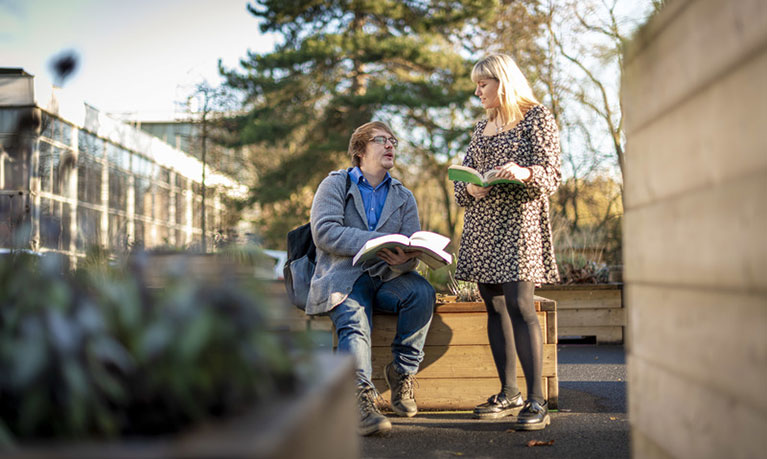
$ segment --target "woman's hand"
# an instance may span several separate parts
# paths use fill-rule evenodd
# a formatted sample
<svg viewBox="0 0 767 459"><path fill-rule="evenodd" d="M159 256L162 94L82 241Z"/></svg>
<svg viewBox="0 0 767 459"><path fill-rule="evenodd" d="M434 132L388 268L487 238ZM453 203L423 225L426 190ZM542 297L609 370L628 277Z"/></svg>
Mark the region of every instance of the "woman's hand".
<svg viewBox="0 0 767 459"><path fill-rule="evenodd" d="M400 248L398 247L393 250L387 249L383 249L377 252L376 255L383 260L388 264L393 266L402 264L417 256L419 254L416 252L405 252Z"/></svg>
<svg viewBox="0 0 767 459"><path fill-rule="evenodd" d="M523 182L527 182L532 176L532 171L526 167L522 167L517 164L513 162L509 162L505 164L496 168L500 171L496 176L504 179L513 180L518 180Z"/></svg>
<svg viewBox="0 0 767 459"><path fill-rule="evenodd" d="M469 183L467 186L467 192L473 197L478 200L483 199L489 193L493 186L482 187Z"/></svg>

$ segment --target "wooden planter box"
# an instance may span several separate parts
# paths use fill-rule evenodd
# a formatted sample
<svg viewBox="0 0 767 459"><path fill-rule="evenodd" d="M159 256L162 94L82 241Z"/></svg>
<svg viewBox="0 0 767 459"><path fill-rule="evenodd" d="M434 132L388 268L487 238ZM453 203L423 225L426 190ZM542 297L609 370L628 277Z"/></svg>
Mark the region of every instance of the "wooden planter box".
<svg viewBox="0 0 767 459"><path fill-rule="evenodd" d="M500 383L490 350L487 332L487 314L483 302L470 303L451 303L438 305L426 340L424 360L417 375L416 400L420 410L465 410L472 409L500 390ZM542 330L544 343L543 362L543 393L554 410L558 405L557 346L557 310L555 302L545 298L535 297L535 304ZM383 367L392 360L390 346L396 330L396 315L375 314L372 341L373 382L388 404L390 397L389 390L383 378ZM526 386L521 367L517 361L518 383L521 391L525 396Z"/></svg>
<svg viewBox="0 0 767 459"><path fill-rule="evenodd" d="M0 458L9 457L23 459L104 459L230 458L328 458L358 458L360 453L359 437L356 430L358 421L352 361L348 356L339 356L328 353L318 353L308 370L311 380L305 383L302 391L296 395L277 398L253 408L250 412L236 418L197 428L190 432L174 437L106 443L41 445L26 446L0 453Z"/></svg>
<svg viewBox="0 0 767 459"><path fill-rule="evenodd" d="M557 334L560 338L577 336L582 337L595 337L597 342L601 344L624 343L626 324L626 314L622 299L622 283L616 283L612 284L585 284L545 286L537 290L541 294L557 303L559 329Z"/></svg>

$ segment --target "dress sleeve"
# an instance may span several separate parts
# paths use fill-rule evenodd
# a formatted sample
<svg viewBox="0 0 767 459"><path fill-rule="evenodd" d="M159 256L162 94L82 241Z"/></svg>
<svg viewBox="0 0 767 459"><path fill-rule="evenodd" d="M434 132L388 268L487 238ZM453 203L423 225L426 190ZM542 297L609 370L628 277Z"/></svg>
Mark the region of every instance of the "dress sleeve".
<svg viewBox="0 0 767 459"><path fill-rule="evenodd" d="M529 166L532 174L527 184L527 190L531 197L536 197L542 194L550 195L554 193L559 185L561 180L560 163L560 145L558 129L554 118L550 111L543 106L533 107L534 112L529 135L534 159L533 164Z"/></svg>
<svg viewBox="0 0 767 459"><path fill-rule="evenodd" d="M467 192L467 182L455 181L454 184L454 193L457 206L466 207L473 204L476 200ZM476 169L476 165L474 161L474 157L477 147L476 137L481 131L480 129L481 121L475 128L465 156L462 163L463 166L471 167Z"/></svg>

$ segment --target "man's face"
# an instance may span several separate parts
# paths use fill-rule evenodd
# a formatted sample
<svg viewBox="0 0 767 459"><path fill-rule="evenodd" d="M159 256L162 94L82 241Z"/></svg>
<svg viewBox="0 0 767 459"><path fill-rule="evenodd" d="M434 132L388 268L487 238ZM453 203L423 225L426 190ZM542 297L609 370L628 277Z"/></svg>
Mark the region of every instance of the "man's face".
<svg viewBox="0 0 767 459"><path fill-rule="evenodd" d="M397 141L384 130L376 129L372 133L367 143L365 152L360 158L360 167L380 167L388 171L394 166L395 153L396 147L394 144ZM384 143L380 143L382 140Z"/></svg>

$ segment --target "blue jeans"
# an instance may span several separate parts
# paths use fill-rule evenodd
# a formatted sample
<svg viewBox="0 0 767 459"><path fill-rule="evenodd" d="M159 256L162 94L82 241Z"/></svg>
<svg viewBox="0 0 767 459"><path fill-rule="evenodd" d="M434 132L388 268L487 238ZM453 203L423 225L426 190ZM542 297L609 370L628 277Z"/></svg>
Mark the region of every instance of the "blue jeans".
<svg viewBox="0 0 767 459"><path fill-rule="evenodd" d="M371 347L372 319L373 311L397 314L397 331L391 346L392 350L394 368L401 374L415 375L424 356L423 349L433 313L435 298L435 291L428 281L415 272L408 272L386 283L365 273L360 276L346 300L331 310L329 314L334 324L338 338L338 351L351 354L354 358L358 384L373 387L372 378Z"/></svg>

